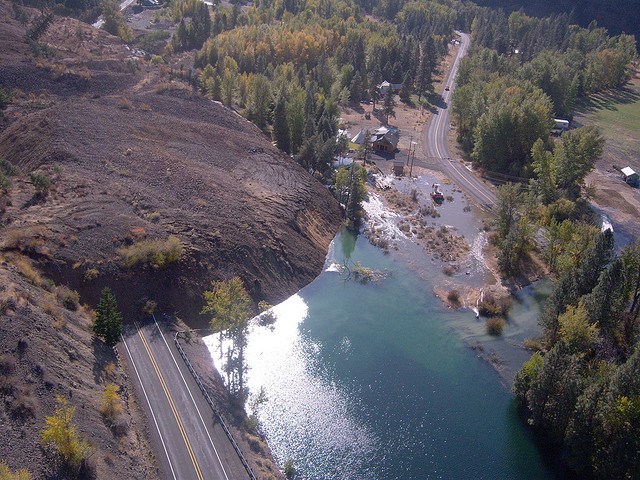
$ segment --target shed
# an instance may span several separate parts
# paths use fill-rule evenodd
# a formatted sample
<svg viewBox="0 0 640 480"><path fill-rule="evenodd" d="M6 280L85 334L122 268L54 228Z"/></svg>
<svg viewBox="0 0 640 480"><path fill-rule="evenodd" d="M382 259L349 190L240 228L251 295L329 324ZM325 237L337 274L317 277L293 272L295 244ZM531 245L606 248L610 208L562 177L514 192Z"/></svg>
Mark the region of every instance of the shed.
<svg viewBox="0 0 640 480"><path fill-rule="evenodd" d="M394 175L399 176L403 176L404 174L404 167L405 163L404 160L397 159L393 159L393 171Z"/></svg>
<svg viewBox="0 0 640 480"><path fill-rule="evenodd" d="M630 167L626 167L621 169L622 174L624 179L626 183L633 186L637 186L639 182L640 178L640 176Z"/></svg>

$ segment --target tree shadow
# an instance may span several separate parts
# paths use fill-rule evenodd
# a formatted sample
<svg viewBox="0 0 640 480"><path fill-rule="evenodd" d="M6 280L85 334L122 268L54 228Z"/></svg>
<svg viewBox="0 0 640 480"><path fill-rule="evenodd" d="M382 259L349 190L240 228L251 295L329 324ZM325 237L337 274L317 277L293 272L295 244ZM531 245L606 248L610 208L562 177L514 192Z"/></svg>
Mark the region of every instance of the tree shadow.
<svg viewBox="0 0 640 480"><path fill-rule="evenodd" d="M349 108L350 108L354 111L359 114L361 114L365 113L365 109L364 108L360 102L350 102L349 104Z"/></svg>
<svg viewBox="0 0 640 480"><path fill-rule="evenodd" d="M39 192L37 193L36 193L28 200L21 206L21 209L26 209L36 205L43 204L45 203L47 195Z"/></svg>
<svg viewBox="0 0 640 480"><path fill-rule="evenodd" d="M96 384L101 384L108 375L104 368L111 362L115 364L117 360L113 349L94 336L91 343L95 360L92 367L92 371Z"/></svg>
<svg viewBox="0 0 640 480"><path fill-rule="evenodd" d="M632 88L628 84L619 89L614 89L594 94L581 100L578 105L577 109L584 113L592 113L603 110L616 111L618 110L617 106L634 103L640 101L640 93Z"/></svg>

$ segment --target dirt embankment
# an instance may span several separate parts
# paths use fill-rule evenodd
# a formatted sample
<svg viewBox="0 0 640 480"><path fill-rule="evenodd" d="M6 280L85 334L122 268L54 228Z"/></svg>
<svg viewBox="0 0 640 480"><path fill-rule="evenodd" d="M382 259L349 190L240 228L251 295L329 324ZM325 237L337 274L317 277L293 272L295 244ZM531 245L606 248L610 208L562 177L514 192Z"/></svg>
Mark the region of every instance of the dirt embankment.
<svg viewBox="0 0 640 480"><path fill-rule="evenodd" d="M0 85L15 93L0 122L0 156L18 168L10 189L0 195L0 252L6 259L28 257L49 279L78 291L82 301L94 306L104 285L113 288L126 319L137 314L148 299L154 300L162 312L177 313L193 328L207 321L199 315L203 292L213 280L239 275L255 299L276 303L311 281L322 269L327 249L341 223L340 208L329 192L294 161L274 148L266 135L239 115L202 97L168 65L154 65L110 35L70 19L56 17L32 49L25 40L25 32L39 12L25 8L21 19L8 1L0 0ZM156 478L155 468L144 442L146 428L135 412L123 372L108 366L113 353L91 338L87 314L65 310L47 281L26 282L8 262L0 267L0 300L9 299L0 312L0 354L9 357L16 391L34 403L33 413L24 420L11 417L12 399L3 395L0 413L0 435L10 440L0 445L0 457L8 460L12 468L30 466L35 478L46 478L48 466L38 442L45 415L53 413L56 393L66 397L77 409L78 430L94 445L98 478ZM129 432L116 438L97 413L106 377L122 386ZM29 173L36 171L46 175L51 183L47 193L38 193ZM163 241L172 240L175 254L162 257ZM251 448L259 455L267 448L250 439ZM263 463L277 478L279 474L271 464Z"/></svg>
<svg viewBox="0 0 640 480"><path fill-rule="evenodd" d="M8 88L21 89L7 112L4 128L0 135L0 155L19 167L23 175L14 178L8 207L2 218L3 249L20 251L37 259L47 275L78 290L86 301L94 304L102 287L111 285L127 313L137 313L147 297L157 301L161 310L178 313L194 325L202 304L201 293L214 280L240 274L254 298L277 302L312 280L322 268L327 248L341 222L339 207L328 191L292 160L275 149L260 130L235 113L192 92L188 84L172 79L173 73L134 55L114 38L68 19L56 19L40 41L59 53L51 58L29 58L28 48L0 68L0 80ZM126 269L117 253L121 247L145 241L166 240L170 235L179 238L184 252L180 260L159 269L141 263ZM48 195L37 197L26 173L36 170L46 173L53 182ZM19 46L20 23L10 20L12 44ZM76 95L67 95L69 82L83 83ZM79 49L69 48L72 39L81 40Z"/></svg>
<svg viewBox="0 0 640 480"><path fill-rule="evenodd" d="M154 459L146 440L146 425L133 395L130 395L128 380L113 350L91 336L91 318L86 309L77 305L66 289L54 286L42 278L22 256L7 255L0 260L0 406L0 458L13 469L27 468L34 479L53 478L67 478L56 468L55 457L47 455L39 440L45 425L45 416L54 415L57 395L65 398L76 410L73 420L81 437L90 443L92 451L88 461L97 479L152 478L158 478ZM107 420L99 413L105 386L114 382L119 388L123 410L114 423Z"/></svg>

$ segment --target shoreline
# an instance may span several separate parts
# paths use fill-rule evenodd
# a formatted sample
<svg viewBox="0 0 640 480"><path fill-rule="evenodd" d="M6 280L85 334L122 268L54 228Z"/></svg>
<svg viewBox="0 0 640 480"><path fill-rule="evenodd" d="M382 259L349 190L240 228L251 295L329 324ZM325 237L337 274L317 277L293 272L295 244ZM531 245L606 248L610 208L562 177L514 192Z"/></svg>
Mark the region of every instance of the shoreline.
<svg viewBox="0 0 640 480"><path fill-rule="evenodd" d="M180 319L174 317L174 321L167 325L171 332L188 331L188 338L183 338L180 344L191 364L214 401L217 405L234 439L257 478L267 480L282 480L286 478L272 454L267 441L258 431L252 433L248 427L249 418L245 407L235 406L229 398L221 375L214 363L210 350L204 341L204 336L213 335L213 332L203 335L193 330Z"/></svg>
<svg viewBox="0 0 640 480"><path fill-rule="evenodd" d="M507 281L501 278L497 265L496 250L490 241L486 214L469 207L469 201L465 194L456 188L442 173L417 167L417 178L385 176L382 182L377 176L367 186L373 197L364 208L367 212L361 231L373 245L407 259L414 253L423 256L422 265L413 265L413 269L433 285L431 293L441 301L444 308L455 310L469 309L469 321L453 326L466 346L496 371L506 388L510 390L515 372L531 351L524 346L524 341L532 331L539 333L536 316L521 319L511 311L511 305L519 302L519 296L530 289L539 281L548 278L548 272L539 259L534 258L528 271L516 279ZM428 191L417 192L418 202L410 202L405 190L424 187L426 180L440 182L447 199L442 206L433 205L436 215L428 215L427 226L413 228L424 206L424 198L431 202ZM510 306L495 317L482 315L481 299L486 296L490 307ZM500 318L505 330L496 336L488 334L486 322L492 318ZM445 210L447 215L457 217L457 226L448 226ZM448 240L442 233L443 226L447 228ZM408 224L412 226L408 229L399 226ZM376 188L380 184L385 185L385 189Z"/></svg>

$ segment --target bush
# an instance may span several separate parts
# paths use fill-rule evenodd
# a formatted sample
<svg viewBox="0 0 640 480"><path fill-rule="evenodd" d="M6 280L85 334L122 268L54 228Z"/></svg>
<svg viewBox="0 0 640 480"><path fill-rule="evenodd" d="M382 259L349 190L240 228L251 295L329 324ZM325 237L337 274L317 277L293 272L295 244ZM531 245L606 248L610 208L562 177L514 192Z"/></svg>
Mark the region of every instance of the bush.
<svg viewBox="0 0 640 480"><path fill-rule="evenodd" d="M4 158L0 158L0 172L7 176L8 177L17 175L19 172L17 168L12 163L5 159Z"/></svg>
<svg viewBox="0 0 640 480"><path fill-rule="evenodd" d="M84 440L79 437L76 426L73 422L73 416L75 413L75 407L69 406L67 401L64 397L58 396L57 401L58 405L54 415L45 417L45 428L42 432L42 443L47 447L51 448L61 461L64 468L68 471L75 475L79 473L86 467L86 463L91 451L90 445Z"/></svg>
<svg viewBox="0 0 640 480"><path fill-rule="evenodd" d="M295 471L294 463L292 459L288 459L285 463L284 467L284 471L286 478L290 480L291 479L295 478L296 474L296 469Z"/></svg>
<svg viewBox="0 0 640 480"><path fill-rule="evenodd" d="M486 329L488 334L494 336L498 336L502 335L505 324L505 320L499 317L493 317L495 318L490 318L486 320Z"/></svg>
<svg viewBox="0 0 640 480"><path fill-rule="evenodd" d="M11 182L7 176L2 172L0 170L0 190L9 190L11 187Z"/></svg>
<svg viewBox="0 0 640 480"><path fill-rule="evenodd" d="M30 472L26 469L22 469L12 472L8 466L4 461L0 461L0 480L31 480L31 476Z"/></svg>
<svg viewBox="0 0 640 480"><path fill-rule="evenodd" d="M50 181L49 177L45 174L39 171L35 171L30 174L30 179L35 189L38 194L45 194L49 192L50 186Z"/></svg>
<svg viewBox="0 0 640 480"><path fill-rule="evenodd" d="M447 299L451 304L455 305L459 305L460 303L460 295L459 291L454 289L450 291L447 295Z"/></svg>
<svg viewBox="0 0 640 480"><path fill-rule="evenodd" d="M104 418L109 424L111 426L115 424L119 416L122 414L123 408L120 396L118 393L119 387L113 383L108 383L104 389L102 402L99 411Z"/></svg>
<svg viewBox="0 0 640 480"><path fill-rule="evenodd" d="M481 316L490 317L505 316L510 306L511 302L510 298L508 297L495 298L491 293L486 293L484 299L479 305L479 312Z"/></svg>
<svg viewBox="0 0 640 480"><path fill-rule="evenodd" d="M76 311L78 307L80 299L79 293L76 291L64 286L59 286L57 289L57 295L59 299L62 304L67 310Z"/></svg>
<svg viewBox="0 0 640 480"><path fill-rule="evenodd" d="M127 247L122 247L117 251L125 267L130 268L138 264L148 265L155 269L160 269L171 263L178 261L181 257L183 253L183 248L182 244L178 238L174 236L170 236L165 241L141 241Z"/></svg>
<svg viewBox="0 0 640 480"><path fill-rule="evenodd" d="M256 434L258 430L259 425L259 421L255 414L251 414L243 421L243 425L247 431L253 434Z"/></svg>
<svg viewBox="0 0 640 480"><path fill-rule="evenodd" d="M20 387L13 395L13 398L10 403L9 408L12 416L24 419L28 417L32 417L35 415L36 407L36 402L33 396L33 391L29 388Z"/></svg>
<svg viewBox="0 0 640 480"><path fill-rule="evenodd" d="M442 273L448 276L452 276L455 272L456 271L456 267L452 265L445 265L442 269Z"/></svg>
<svg viewBox="0 0 640 480"><path fill-rule="evenodd" d="M145 304L142 309L142 312L147 315L151 315L155 313L157 309L157 304L155 301L151 300L147 300Z"/></svg>
<svg viewBox="0 0 640 480"><path fill-rule="evenodd" d="M86 270L83 277L85 281L89 282L94 280L99 276L99 272L96 268L91 268Z"/></svg>

